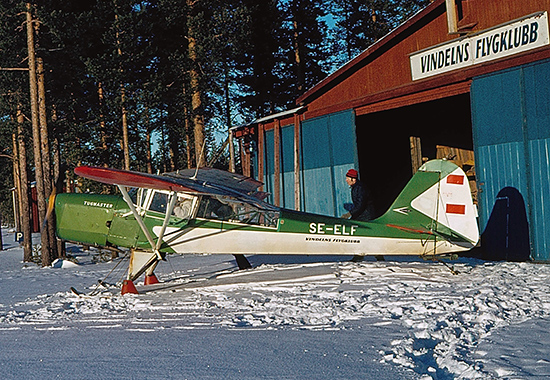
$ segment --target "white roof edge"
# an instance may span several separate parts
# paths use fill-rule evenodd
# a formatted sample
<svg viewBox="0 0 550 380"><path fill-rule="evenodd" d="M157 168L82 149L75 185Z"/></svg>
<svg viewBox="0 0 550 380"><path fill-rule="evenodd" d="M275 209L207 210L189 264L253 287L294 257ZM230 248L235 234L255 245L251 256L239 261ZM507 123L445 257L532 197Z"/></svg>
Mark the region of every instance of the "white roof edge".
<svg viewBox="0 0 550 380"><path fill-rule="evenodd" d="M252 125L261 123L280 118L290 115L295 114L303 110L308 107L302 106L296 108L284 111L274 114L269 115L261 118L256 119L248 123L242 124L231 128L231 130L239 129L239 128Z"/></svg>

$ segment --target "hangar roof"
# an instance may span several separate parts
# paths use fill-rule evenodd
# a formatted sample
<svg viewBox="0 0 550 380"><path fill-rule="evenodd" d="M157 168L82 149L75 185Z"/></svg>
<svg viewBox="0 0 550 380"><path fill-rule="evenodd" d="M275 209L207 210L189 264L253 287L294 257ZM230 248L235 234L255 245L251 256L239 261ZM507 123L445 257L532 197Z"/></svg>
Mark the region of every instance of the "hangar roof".
<svg viewBox="0 0 550 380"><path fill-rule="evenodd" d="M412 25L430 13L435 11L440 6L445 4L445 0L436 0L423 9L418 12L403 23L378 40L353 59L346 63L308 90L297 99L296 103L299 104L306 102L310 99L317 96L321 92L326 91L337 84L339 79L349 74L350 71L355 71L366 64L368 57L375 54L384 48L388 46Z"/></svg>
<svg viewBox="0 0 550 380"><path fill-rule="evenodd" d="M297 104L309 107L304 117L308 118L352 108L361 114L413 104L468 92L471 79L476 76L499 70L550 57L550 50L548 46L489 62L419 80L413 80L411 73L410 55L431 47L457 40L463 36L474 35L495 27L538 12L550 11L550 0L450 0L456 4L459 18L457 23L458 33L449 33L445 0L434 0L433 2L314 86L297 99Z"/></svg>

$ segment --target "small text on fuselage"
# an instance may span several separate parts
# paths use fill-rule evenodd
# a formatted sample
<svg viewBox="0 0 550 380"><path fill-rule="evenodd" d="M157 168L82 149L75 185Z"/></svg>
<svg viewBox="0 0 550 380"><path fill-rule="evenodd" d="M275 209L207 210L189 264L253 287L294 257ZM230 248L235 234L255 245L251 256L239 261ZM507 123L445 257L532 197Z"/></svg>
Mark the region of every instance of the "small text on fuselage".
<svg viewBox="0 0 550 380"><path fill-rule="evenodd" d="M84 200L84 205L87 206L105 208L113 208L113 204L111 203L99 202Z"/></svg>

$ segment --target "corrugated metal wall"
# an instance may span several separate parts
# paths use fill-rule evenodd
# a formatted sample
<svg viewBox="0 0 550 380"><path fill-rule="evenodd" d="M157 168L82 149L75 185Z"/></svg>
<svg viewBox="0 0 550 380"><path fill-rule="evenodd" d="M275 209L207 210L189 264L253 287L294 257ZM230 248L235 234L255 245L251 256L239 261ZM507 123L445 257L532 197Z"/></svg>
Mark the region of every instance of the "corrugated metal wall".
<svg viewBox="0 0 550 380"><path fill-rule="evenodd" d="M532 226L532 239L534 259L539 260L550 260L550 139L550 61L543 63L529 66L524 69L524 77L526 100L525 100L528 146L527 146L530 162L531 188L530 199L531 209L530 218Z"/></svg>
<svg viewBox="0 0 550 380"><path fill-rule="evenodd" d="M294 170L294 125L281 127L281 188L281 195L280 206L289 209L294 209L295 204L294 189L295 191Z"/></svg>
<svg viewBox="0 0 550 380"><path fill-rule="evenodd" d="M353 110L349 110L303 121L301 125L301 171L302 201L301 210L326 215L339 216L345 213L344 203L351 202L350 191L345 181L345 174L350 167L358 168L357 147L355 125L355 116Z"/></svg>
<svg viewBox="0 0 550 380"><path fill-rule="evenodd" d="M345 174L349 168L358 168L357 147L355 125L355 117L353 109L307 120L301 122L301 145L300 149L301 167L300 171L301 195L300 210L324 215L339 216L345 213L344 204L351 202L350 190L345 181ZM289 209L294 209L295 204L294 157L294 124L280 128L280 168L281 172L280 183L280 206ZM265 191L270 192L267 202L274 203L275 169L275 136L274 129L264 131L264 173Z"/></svg>
<svg viewBox="0 0 550 380"><path fill-rule="evenodd" d="M281 127L280 140L280 157L281 161L280 166L281 173L280 190L280 195L279 206L293 210L295 200L294 193L294 125ZM270 192L266 201L273 204L274 203L275 169L275 134L273 129L264 132L264 150L265 158L264 173L265 191Z"/></svg>
<svg viewBox="0 0 550 380"><path fill-rule="evenodd" d="M480 226L483 233L482 243L495 258L512 259L522 259L525 251L535 260L550 261L550 208L545 205L550 199L550 61L543 61L538 63L473 79L471 90L474 145L476 159L476 172L479 189L480 215Z"/></svg>
<svg viewBox="0 0 550 380"><path fill-rule="evenodd" d="M270 194L266 199L266 201L272 204L274 203L274 163L275 165L274 150L275 145L274 140L274 130L265 130L264 145L264 153L265 157L264 162L264 178L265 190Z"/></svg>

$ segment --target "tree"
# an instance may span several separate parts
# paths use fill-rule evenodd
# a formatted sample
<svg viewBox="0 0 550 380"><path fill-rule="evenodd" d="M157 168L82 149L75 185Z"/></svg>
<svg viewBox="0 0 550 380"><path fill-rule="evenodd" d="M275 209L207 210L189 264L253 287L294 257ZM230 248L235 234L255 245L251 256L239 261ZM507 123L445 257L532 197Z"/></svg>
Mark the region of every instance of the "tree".
<svg viewBox="0 0 550 380"><path fill-rule="evenodd" d="M268 0L260 2L252 0L242 0L248 12L248 19L245 37L247 42L243 51L237 62L237 68L242 75L238 81L239 90L243 95L238 98L246 113L254 117L261 117L280 109L274 89L277 81L276 72L277 61L276 59L279 49L277 36L280 30L283 16L277 6L277 0Z"/></svg>
<svg viewBox="0 0 550 380"><path fill-rule="evenodd" d="M279 80L276 89L278 93L286 95L279 102L291 107L296 98L327 75L326 63L330 53L327 47L326 39L327 27L325 20L326 14L325 7L322 0L289 0L287 3L283 2L285 19L284 26L283 40L278 43L281 49L282 72L278 73Z"/></svg>
<svg viewBox="0 0 550 380"><path fill-rule="evenodd" d="M364 1L350 0L330 0L331 13L336 19L335 26L332 31L332 51L335 58L334 64L339 65L350 60L386 34L418 10L430 3L430 0L368 0Z"/></svg>
<svg viewBox="0 0 550 380"><path fill-rule="evenodd" d="M18 1L5 0L0 3L0 49L2 53L0 57L0 67L9 69L8 71L0 70L0 135L1 145L6 148L6 154L10 157L12 165L3 166L3 168L12 167L12 171L20 176L1 175L3 189L10 189L16 184L20 195L18 200L20 221L19 229L24 232L24 261L31 261L32 257L31 228L27 171L27 158L26 142L31 138L26 132L30 129L25 121L25 115L29 119L28 75L22 63L27 60L26 31L24 20L20 15L25 15L25 4ZM7 191L0 193L3 209L11 208L11 193Z"/></svg>
<svg viewBox="0 0 550 380"><path fill-rule="evenodd" d="M20 192L21 196L20 207L19 211L21 219L21 229L23 233L23 240L24 256L23 261L28 262L32 261L32 243L30 213L28 180L26 151L26 139L24 135L23 124L24 126L24 117L20 108L18 108L16 117L17 129L15 134L17 142L17 163L19 167L19 184L21 188ZM16 150L14 145L14 151Z"/></svg>

